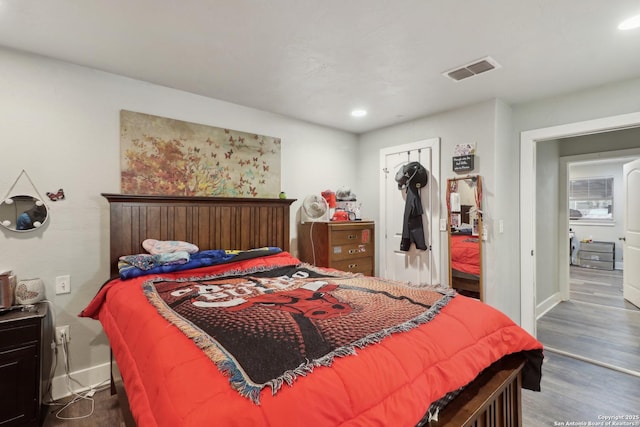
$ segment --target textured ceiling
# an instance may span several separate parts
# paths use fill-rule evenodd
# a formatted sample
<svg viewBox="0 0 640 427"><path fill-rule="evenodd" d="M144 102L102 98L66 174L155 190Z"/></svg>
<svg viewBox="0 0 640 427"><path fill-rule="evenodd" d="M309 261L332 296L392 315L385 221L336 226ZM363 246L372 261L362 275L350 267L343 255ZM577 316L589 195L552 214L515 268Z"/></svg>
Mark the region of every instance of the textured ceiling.
<svg viewBox="0 0 640 427"><path fill-rule="evenodd" d="M262 0L0 0L0 45L42 55L202 95L352 132L359 133L492 98L517 103L640 76L640 29L622 32L615 28L622 19L640 12L638 0L479 0L473 1L391 0ZM442 76L443 72L489 55L503 67L456 83ZM357 107L370 111L365 118L352 118L348 112Z"/></svg>

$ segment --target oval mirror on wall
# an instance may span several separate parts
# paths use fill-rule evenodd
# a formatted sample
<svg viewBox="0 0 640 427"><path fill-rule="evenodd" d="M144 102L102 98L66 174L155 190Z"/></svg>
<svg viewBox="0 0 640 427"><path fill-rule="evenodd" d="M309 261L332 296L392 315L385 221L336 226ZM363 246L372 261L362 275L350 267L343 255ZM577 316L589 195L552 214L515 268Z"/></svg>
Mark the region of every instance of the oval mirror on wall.
<svg viewBox="0 0 640 427"><path fill-rule="evenodd" d="M48 211L46 205L39 199L35 197L27 195L16 195L7 198L0 203L0 225L11 231L24 232L36 230L44 225L48 218Z"/></svg>

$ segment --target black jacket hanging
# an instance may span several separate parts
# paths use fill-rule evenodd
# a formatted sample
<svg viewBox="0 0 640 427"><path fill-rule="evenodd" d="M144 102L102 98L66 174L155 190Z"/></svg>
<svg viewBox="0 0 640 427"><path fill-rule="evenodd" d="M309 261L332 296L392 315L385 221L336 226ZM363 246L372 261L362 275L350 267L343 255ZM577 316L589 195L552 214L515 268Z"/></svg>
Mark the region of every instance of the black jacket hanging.
<svg viewBox="0 0 640 427"><path fill-rule="evenodd" d="M426 250L427 246L425 241L424 234L422 216L423 212L419 189L409 186L407 189L407 195L405 207L402 237L400 245L400 251L409 251L410 249L411 243L414 243L417 249Z"/></svg>
<svg viewBox="0 0 640 427"><path fill-rule="evenodd" d="M420 195L420 189L426 186L428 179L428 171L418 162L411 162L406 165L397 173L395 178L398 183L399 189L406 188L407 192L403 222L403 229L400 247L400 251L409 251L412 242L420 250L427 250L424 234L422 216L424 212L422 206Z"/></svg>

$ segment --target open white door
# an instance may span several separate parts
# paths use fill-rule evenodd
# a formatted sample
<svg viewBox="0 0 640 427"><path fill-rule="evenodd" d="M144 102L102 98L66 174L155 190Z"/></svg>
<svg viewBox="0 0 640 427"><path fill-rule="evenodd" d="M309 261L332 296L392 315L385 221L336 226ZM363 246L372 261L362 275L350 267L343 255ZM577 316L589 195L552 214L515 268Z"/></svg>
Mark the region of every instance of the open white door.
<svg viewBox="0 0 640 427"><path fill-rule="evenodd" d="M624 232L623 253L624 264L623 277L623 293L624 299L636 306L640 308L640 160L636 160L629 163L625 164L623 169L625 206L624 223Z"/></svg>
<svg viewBox="0 0 640 427"><path fill-rule="evenodd" d="M381 245L379 275L385 278L419 284L432 284L439 283L438 269L440 268L440 244L438 228L440 211L438 196L439 180L439 138L382 149L380 153L381 175L380 190L381 206L378 239ZM405 201L405 192L398 189L394 174L409 161L418 161L429 171L428 187L421 189L420 195L424 211L423 222L426 243L432 250L417 250L413 244L408 252L399 251L403 228Z"/></svg>

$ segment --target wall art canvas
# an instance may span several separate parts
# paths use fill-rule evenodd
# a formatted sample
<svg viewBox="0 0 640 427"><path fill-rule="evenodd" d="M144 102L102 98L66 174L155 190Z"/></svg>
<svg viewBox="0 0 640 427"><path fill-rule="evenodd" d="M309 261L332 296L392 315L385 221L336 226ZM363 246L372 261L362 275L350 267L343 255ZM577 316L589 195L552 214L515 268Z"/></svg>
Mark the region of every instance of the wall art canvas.
<svg viewBox="0 0 640 427"><path fill-rule="evenodd" d="M135 112L122 110L120 114L121 165L121 191L126 194L239 197L276 198L280 192L281 142L279 138L215 127Z"/></svg>

